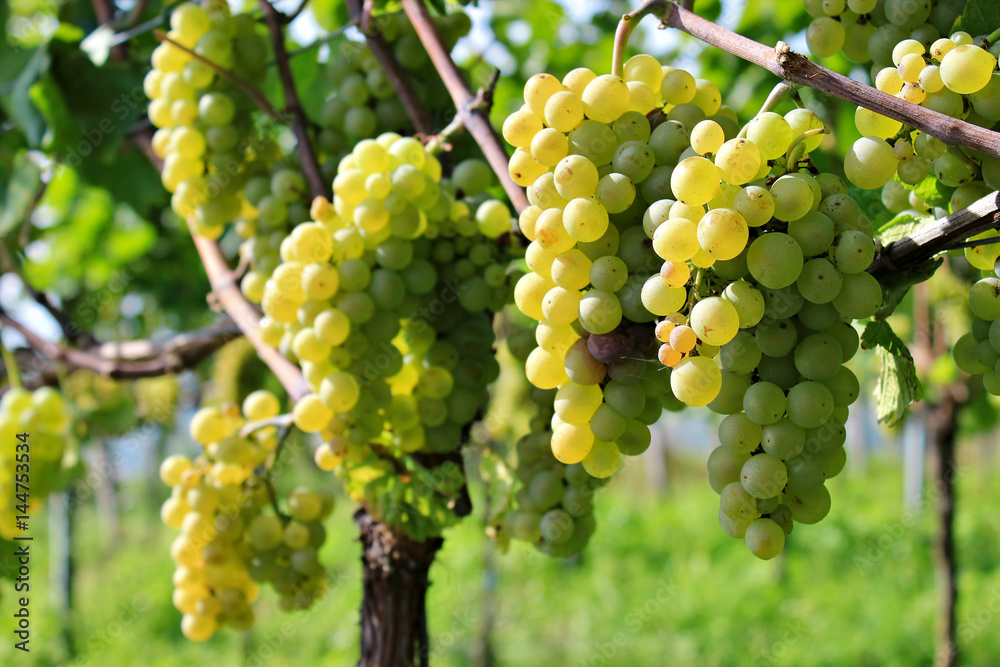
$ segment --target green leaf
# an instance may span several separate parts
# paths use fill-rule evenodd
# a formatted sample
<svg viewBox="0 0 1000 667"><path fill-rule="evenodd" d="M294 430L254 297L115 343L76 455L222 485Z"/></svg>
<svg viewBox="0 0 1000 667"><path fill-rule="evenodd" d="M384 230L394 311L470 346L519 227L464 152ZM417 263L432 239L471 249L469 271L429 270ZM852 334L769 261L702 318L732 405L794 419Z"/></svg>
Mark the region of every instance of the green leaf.
<svg viewBox="0 0 1000 667"><path fill-rule="evenodd" d="M32 161L27 153L22 153L16 158L13 175L4 195L2 210L0 210L0 237L5 238L13 231L20 227L28 214L32 202L41 184L40 176L41 172L40 168Z"/></svg>
<svg viewBox="0 0 1000 667"><path fill-rule="evenodd" d="M914 210L908 210L898 214L876 229L879 241L880 240L884 246L896 241L910 234L919 227L928 222L934 220L934 217L928 213L920 213Z"/></svg>
<svg viewBox="0 0 1000 667"><path fill-rule="evenodd" d="M310 4L308 8L319 25L324 29L329 31L333 31L338 29L350 22L350 15L345 2L341 0L311 0Z"/></svg>
<svg viewBox="0 0 1000 667"><path fill-rule="evenodd" d="M879 279L883 289L883 302L874 317L878 320L883 320L892 314L913 285L923 282L929 279L943 263L943 258L933 258L902 271L895 271L888 276Z"/></svg>
<svg viewBox="0 0 1000 667"><path fill-rule="evenodd" d="M30 96L30 87L49 69L50 61L45 44L33 51L25 63L23 57L17 57L18 51L10 49L0 49L0 60L4 63L2 69L11 72L19 72L13 80L0 80L0 106L22 131L31 146L39 146L44 132L44 121L42 115L32 102ZM12 50L15 56L8 59L8 55Z"/></svg>
<svg viewBox="0 0 1000 667"><path fill-rule="evenodd" d="M925 178L921 183L911 189L930 206L935 206L947 208L951 197L956 189L945 185L939 181L933 173Z"/></svg>
<svg viewBox="0 0 1000 667"><path fill-rule="evenodd" d="M921 399L923 395L923 389L917 377L912 355L906 346L886 321L873 321L868 323L861 338L861 348L870 350L877 348L881 366L881 371L875 388L876 406L876 416L879 422L894 425L901 420L910 404Z"/></svg>
<svg viewBox="0 0 1000 667"><path fill-rule="evenodd" d="M53 153L62 152L67 145L73 140L76 127L72 114L67 106L59 88L50 75L47 74L30 88L29 93L31 100L42 115L46 122L47 130L43 138L43 147L48 151Z"/></svg>
<svg viewBox="0 0 1000 667"><path fill-rule="evenodd" d="M961 29L971 35L989 35L1000 26L1000 4L993 0L968 0L961 16Z"/></svg>

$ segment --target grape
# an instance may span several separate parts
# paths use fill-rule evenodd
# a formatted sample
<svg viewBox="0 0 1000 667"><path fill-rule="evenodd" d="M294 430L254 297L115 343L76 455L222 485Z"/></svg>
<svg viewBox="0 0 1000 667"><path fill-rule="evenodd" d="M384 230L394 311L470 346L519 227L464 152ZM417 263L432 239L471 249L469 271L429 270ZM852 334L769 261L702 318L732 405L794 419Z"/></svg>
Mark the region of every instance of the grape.
<svg viewBox="0 0 1000 667"><path fill-rule="evenodd" d="M876 136L867 136L857 140L849 151L845 160L845 173L851 182L862 189L873 189L881 187L892 178L897 166L897 161L892 152L892 148L882 139Z"/></svg>
<svg viewBox="0 0 1000 667"><path fill-rule="evenodd" d="M597 440L595 440L594 444L589 452L582 462L584 469L592 476L598 478L603 478L610 477L618 468L620 464L620 453L617 447L613 443Z"/></svg>
<svg viewBox="0 0 1000 667"><path fill-rule="evenodd" d="M786 397L781 388L771 382L759 382L752 385L744 396L744 411L754 422L763 425L773 424L778 421L784 413L786 408Z"/></svg>
<svg viewBox="0 0 1000 667"><path fill-rule="evenodd" d="M706 405L716 397L721 387L721 372L713 360L702 357L694 357L683 360L673 371L670 376L671 389L676 397L684 403L692 407L698 407Z"/></svg>
<svg viewBox="0 0 1000 667"><path fill-rule="evenodd" d="M746 529L746 542L748 547L753 555L763 560L769 560L781 553L784 547L785 533L782 527L770 518L760 518L753 521Z"/></svg>
<svg viewBox="0 0 1000 667"><path fill-rule="evenodd" d="M734 197L733 208L742 216L749 226L756 227L764 225L772 218L774 210L774 202L769 191L759 186L749 186L744 188Z"/></svg>
<svg viewBox="0 0 1000 667"><path fill-rule="evenodd" d="M715 162L722 180L733 185L742 185L752 180L759 171L761 162L761 154L757 147L752 141L742 138L736 138L725 142L718 148Z"/></svg>
<svg viewBox="0 0 1000 667"><path fill-rule="evenodd" d="M969 95L977 92L987 86L997 65L997 59L982 48L969 44L964 44L956 47L948 51L940 61L940 74L942 81L947 88L953 92L965 95Z"/></svg>
<svg viewBox="0 0 1000 667"><path fill-rule="evenodd" d="M635 199L635 186L632 180L626 175L617 173L612 173L602 176L598 183L594 196L597 201L610 213L620 213L628 209Z"/></svg>
<svg viewBox="0 0 1000 667"><path fill-rule="evenodd" d="M725 289L722 296L734 306L738 315L740 328L749 328L756 325L764 315L765 304L761 292L745 281L739 280L728 285Z"/></svg>
<svg viewBox="0 0 1000 667"><path fill-rule="evenodd" d="M799 277L803 264L802 252L796 240L787 234L775 232L758 237L750 246L747 258L747 262L751 275L762 285L776 289L790 285Z"/></svg>
<svg viewBox="0 0 1000 667"><path fill-rule="evenodd" d="M625 175L634 182L642 182L651 172L655 165L655 159L653 151L644 141L626 141L617 148L612 159L612 166L615 171Z"/></svg>
<svg viewBox="0 0 1000 667"><path fill-rule="evenodd" d="M762 160L772 160L784 154L793 140L791 127L783 117L773 112L766 112L759 115L748 124L747 138L759 149Z"/></svg>
<svg viewBox="0 0 1000 667"><path fill-rule="evenodd" d="M799 523L814 524L826 517L830 510L831 502L829 491L821 484L817 489L806 491L796 491L787 495L785 499L791 511L792 518Z"/></svg>
<svg viewBox="0 0 1000 667"><path fill-rule="evenodd" d="M700 247L710 256L718 260L729 260L740 254L746 245L748 238L748 227L743 217L736 211L725 208L716 208L705 214L698 223L697 230L697 236Z"/></svg>
<svg viewBox="0 0 1000 667"><path fill-rule="evenodd" d="M975 316L985 320L992 321L1000 318L1000 278L988 277L980 280L971 287L969 294L969 306Z"/></svg>
<svg viewBox="0 0 1000 667"><path fill-rule="evenodd" d="M618 77L611 75L600 75L587 84L581 96L585 113L588 118L603 123L610 123L620 116L627 108L629 99L629 90L625 83Z"/></svg>
<svg viewBox="0 0 1000 667"><path fill-rule="evenodd" d="M692 309L690 317L692 328L700 339L710 345L719 346L724 345L732 340L740 327L739 316L735 308L727 301L718 297L710 297L697 302ZM649 280L656 280L659 278L655 276Z"/></svg>
<svg viewBox="0 0 1000 667"><path fill-rule="evenodd" d="M806 38L810 52L817 57L829 57L840 51L844 44L845 36L845 30L843 24L829 17L822 17L811 22L807 29Z"/></svg>
<svg viewBox="0 0 1000 667"><path fill-rule="evenodd" d="M842 286L839 293L832 303L840 313L854 319L865 319L875 314L882 302L882 289L877 280L868 273L862 272L851 274L844 274L842 278Z"/></svg>
<svg viewBox="0 0 1000 667"><path fill-rule="evenodd" d="M832 394L828 388L818 382L806 381L797 384L789 390L787 398L787 413L790 420L797 425L803 428L816 428L828 420L832 414L834 406L834 402Z"/></svg>
<svg viewBox="0 0 1000 667"><path fill-rule="evenodd" d="M608 211L596 200L581 197L574 199L567 204L562 215L562 220L566 233L574 240L583 243L592 243L601 239L609 229L609 220ZM536 236L538 226L536 222Z"/></svg>
<svg viewBox="0 0 1000 667"><path fill-rule="evenodd" d="M618 299L615 295L605 291L594 289L584 294L580 301L579 310L579 317L580 323L590 334L605 334L611 332L620 324L622 317L622 308Z"/></svg>
<svg viewBox="0 0 1000 667"><path fill-rule="evenodd" d="M685 159L680 162L671 174L671 189L680 201L690 205L697 206L707 204L715 195L719 187L719 169L709 160L702 157L693 156Z"/></svg>

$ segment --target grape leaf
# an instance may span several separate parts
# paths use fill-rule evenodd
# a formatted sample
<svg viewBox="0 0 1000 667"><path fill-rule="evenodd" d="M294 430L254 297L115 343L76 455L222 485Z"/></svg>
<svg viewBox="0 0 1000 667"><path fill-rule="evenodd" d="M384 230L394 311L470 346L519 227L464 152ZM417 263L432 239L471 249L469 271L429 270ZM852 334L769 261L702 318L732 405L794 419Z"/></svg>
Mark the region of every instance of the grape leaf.
<svg viewBox="0 0 1000 667"><path fill-rule="evenodd" d="M877 348L881 366L881 371L875 388L876 408L876 416L879 422L894 425L903 418L909 405L923 397L923 388L917 377L912 355L906 346L886 321L872 321L867 324L861 339L861 348L870 350Z"/></svg>
<svg viewBox="0 0 1000 667"><path fill-rule="evenodd" d="M32 161L26 153L21 153L16 159L11 179L3 195L3 204L0 210L0 237L5 237L14 230L18 228L24 220L41 183L39 167Z"/></svg>
<svg viewBox="0 0 1000 667"><path fill-rule="evenodd" d="M934 217L928 213L920 213L914 210L907 210L896 215L876 229L878 239L884 246L899 240L912 233L917 229L928 222L933 221Z"/></svg>
<svg viewBox="0 0 1000 667"><path fill-rule="evenodd" d="M893 313L912 286L925 281L929 279L943 263L943 258L933 258L902 271L895 271L888 276L880 278L883 291L883 302L874 317L878 320L883 320Z"/></svg>
<svg viewBox="0 0 1000 667"><path fill-rule="evenodd" d="M968 0L961 16L961 29L971 35L988 35L1000 26L1000 4L993 0Z"/></svg>
<svg viewBox="0 0 1000 667"><path fill-rule="evenodd" d="M920 183L911 189L930 206L947 208L951 197L956 189L945 185L938 180L935 174L931 173Z"/></svg>
<svg viewBox="0 0 1000 667"><path fill-rule="evenodd" d="M44 131L44 121L40 113L31 101L29 90L42 74L48 70L51 61L45 45L39 46L29 57L15 49L3 48L0 44L0 59L4 64L0 78L0 107L15 123L23 132L30 145L36 146L41 142ZM9 79L5 76L8 72L12 74L16 72L16 78Z"/></svg>

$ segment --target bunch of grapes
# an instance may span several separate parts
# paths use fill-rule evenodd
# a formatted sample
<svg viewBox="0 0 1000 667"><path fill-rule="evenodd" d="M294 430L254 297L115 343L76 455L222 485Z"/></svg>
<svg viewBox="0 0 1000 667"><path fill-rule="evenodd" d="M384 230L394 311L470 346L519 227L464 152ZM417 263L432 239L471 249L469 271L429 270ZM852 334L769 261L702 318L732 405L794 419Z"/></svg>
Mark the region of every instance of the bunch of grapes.
<svg viewBox="0 0 1000 667"><path fill-rule="evenodd" d="M270 392L258 391L248 396L240 410L234 406L200 409L191 420L191 437L205 449L194 461L176 454L163 461L159 472L164 483L172 487L171 497L162 505L161 516L167 526L182 531L172 544L171 555L177 566L174 576L174 606L184 614L180 628L191 641L205 641L224 625L246 630L253 625L254 615L251 605L259 594L259 582L269 581L281 597L282 607L288 610L306 608L326 590L324 570L317 560L317 550L326 538L321 522L333 509L333 497L297 488L288 497L288 515L271 513L271 499L265 482L254 470L263 466L278 442L274 426L256 430L249 438L238 434L246 422L272 418L279 413L279 400Z"/></svg>
<svg viewBox="0 0 1000 667"><path fill-rule="evenodd" d="M538 407L538 413L532 422L532 432L520 438L516 445L518 486L515 495L515 508L508 512L504 520L504 529L513 538L535 544L540 551L552 556L564 557L573 555L583 550L596 527L593 511L593 496L596 490L605 483L607 478L596 478L590 475L582 463L567 465L558 461L552 454L550 421L554 415L555 391L532 388L530 394L531 402ZM619 455L617 449L612 448L606 453L616 459Z"/></svg>
<svg viewBox="0 0 1000 667"><path fill-rule="evenodd" d="M873 316L883 299L880 284L865 271L874 257L873 227L836 175L813 175L808 154L819 142L825 127L813 112L799 108L784 115L764 111L741 130L720 108L717 87L638 55L625 65L625 80L574 73L561 83L545 74L530 80L525 91L526 106L507 119L504 136L522 152L511 159L512 176L533 178L520 228L532 242L525 255L530 272L517 285L514 298L521 311L537 320L537 344L525 362L529 380L539 388L557 387L551 441L554 458L568 464L579 462L595 477L613 471L618 459L608 452L639 453L649 445L648 425L676 401L727 415L720 433L722 444L708 464L714 489L724 493L720 518L729 535L745 537L753 553L767 559L782 550L787 516L812 524L830 509L824 481L843 469L846 409L859 395L858 379L843 364L858 350L858 335L849 322ZM646 118L648 99L665 111ZM648 370L652 356L670 370ZM577 76L587 78L580 94L573 91ZM593 457L609 465L600 471L589 460ZM550 157L545 147L558 144L559 151Z"/></svg>
<svg viewBox="0 0 1000 667"><path fill-rule="evenodd" d="M805 9L814 19L807 28L806 39L810 52L817 57L830 57L840 52L852 63L863 64L874 61L875 67L873 74L890 60L888 56L896 44L906 39L917 40L927 46L940 37L949 33L955 20L964 8L965 0L804 0Z"/></svg>
<svg viewBox="0 0 1000 667"><path fill-rule="evenodd" d="M235 84L217 76L216 71L169 42L164 42L152 52L153 68L145 78L144 89L151 101L148 110L150 121L159 129L153 136L153 151L164 160L161 176L164 187L172 194L172 207L178 215L192 220L199 233L217 239L225 225L240 216L245 204L240 194L247 175L249 164L258 160L273 160L274 141L269 151L248 140L254 133L250 111L253 103L245 94L237 93ZM171 39L246 80L258 80L262 77L268 52L266 39L259 33L259 24L246 14L231 15L226 4L212 3L210 12L195 3L183 3L170 14Z"/></svg>
<svg viewBox="0 0 1000 667"><path fill-rule="evenodd" d="M618 467L618 454L638 455L650 444L649 424L656 422L665 406L676 404L666 372L655 372L657 346L651 322L683 307L687 297L685 289L660 279L661 264L650 238L659 219L653 211L670 199L678 162L689 154L693 129L708 130L707 142L734 137L738 128L734 112L722 106L719 88L682 70L661 66L652 56L638 55L626 62L623 79L578 67L561 81L546 73L533 76L524 86L524 106L504 120L503 137L516 148L508 166L514 181L527 186L530 205L520 214L520 230L531 243L526 250L527 272L515 287L515 302L522 312L539 322L535 330L537 346L526 358L526 376L536 388L557 389L551 443L555 458L566 465L581 462L591 475L607 478Z"/></svg>
<svg viewBox="0 0 1000 667"><path fill-rule="evenodd" d="M488 399L485 387L497 377L500 370L492 354L492 316L510 300L505 253L496 239L510 231L512 217L505 205L484 195L491 179L476 182L482 170L467 166L462 177L465 199L457 199L453 185L441 178L441 165L417 140L389 133L359 142L350 155L342 160L333 187L333 203L317 197L312 206L312 221L298 225L280 245L282 261L263 288L263 339L299 363L313 392L296 403L294 421L304 432L321 432L326 443L316 451L317 464L327 471L368 458L373 443L397 453L449 451L460 441L463 428L474 420Z"/></svg>
<svg viewBox="0 0 1000 667"><path fill-rule="evenodd" d="M41 507L44 499L53 489L52 484L62 466L65 440L70 424L70 416L61 394L51 387L42 387L32 392L18 386L7 389L0 401L0 440L4 444L0 450L0 537L10 540L21 533L16 527L18 516L35 514ZM30 488L30 493L24 491L25 485Z"/></svg>
<svg viewBox="0 0 1000 667"><path fill-rule="evenodd" d="M326 69L327 79L335 92L324 102L319 119L323 129L318 136L318 146L336 161L350 152L352 146L360 140L373 138L384 132L406 132L411 130L411 122L390 80L369 47L359 42L344 39L335 47ZM410 79L422 105L432 119L450 118L455 113L450 97L404 12L375 16L374 25ZM449 51L460 38L468 33L471 23L467 15L460 11L435 19L435 25Z"/></svg>
<svg viewBox="0 0 1000 667"><path fill-rule="evenodd" d="M967 249L965 254L974 268L995 274L982 278L971 287L969 295L969 305L973 315L971 331L963 335L955 344L953 354L957 367L973 375L982 375L984 388L991 394L1000 396L1000 244L993 243ZM996 230L990 230L973 238L983 240L1000 236Z"/></svg>

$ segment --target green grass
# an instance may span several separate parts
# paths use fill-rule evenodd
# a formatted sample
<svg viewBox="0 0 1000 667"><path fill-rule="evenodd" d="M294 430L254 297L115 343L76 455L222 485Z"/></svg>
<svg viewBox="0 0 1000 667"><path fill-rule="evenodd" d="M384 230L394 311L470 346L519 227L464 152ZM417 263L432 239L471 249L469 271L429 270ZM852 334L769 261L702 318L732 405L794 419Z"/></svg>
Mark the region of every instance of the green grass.
<svg viewBox="0 0 1000 667"><path fill-rule="evenodd" d="M723 535L716 522L717 500L698 469L686 470L667 496L646 493L638 465L604 491L596 503L599 527L588 552L577 562L551 560L520 544L498 559L493 645L500 665L926 665L932 661L939 594L931 556L934 522L931 510L917 516L903 514L899 466L885 463L831 482L835 510L818 526L797 526L783 558L767 563L756 561L742 544ZM89 509L79 513L76 599L72 625L81 655L74 664L61 650L59 625L49 603L45 537L34 544L31 655L15 654L8 629L13 591L9 581L0 584L3 614L0 662L5 665L183 665L258 666L351 665L358 659L359 549L348 503L344 501L327 524L329 539L322 556L334 576L331 592L312 610L291 615L280 612L270 590L257 602L258 623L250 636L225 630L204 645L190 644L179 634L179 615L170 604L172 564L167 550L172 535L133 494L123 494L124 502L134 501L123 517L123 548L108 558L99 553L99 526ZM961 664L990 665L1000 652L1000 519L992 509L1000 502L1000 473L974 468L958 476ZM428 604L434 665L470 665L482 622L483 558L487 547L479 519L472 518L450 533L433 572Z"/></svg>

